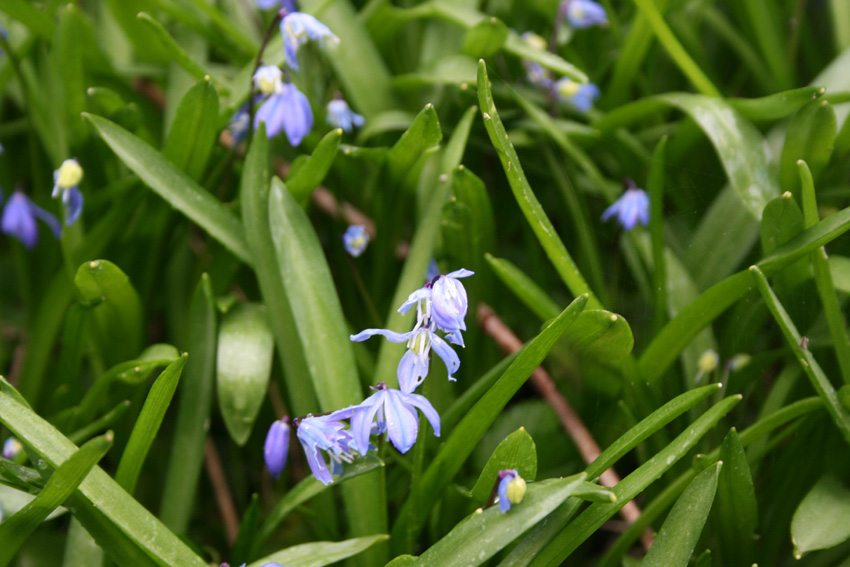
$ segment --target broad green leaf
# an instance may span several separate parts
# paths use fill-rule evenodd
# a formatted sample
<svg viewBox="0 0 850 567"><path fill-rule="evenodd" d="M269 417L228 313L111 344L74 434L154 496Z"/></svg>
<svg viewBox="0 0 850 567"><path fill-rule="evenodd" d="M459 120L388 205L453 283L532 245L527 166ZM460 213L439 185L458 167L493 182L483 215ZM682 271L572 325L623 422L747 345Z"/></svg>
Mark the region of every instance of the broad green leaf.
<svg viewBox="0 0 850 567"><path fill-rule="evenodd" d="M833 279L836 289L846 294L850 294L850 257L835 255L829 255L829 264Z"/></svg>
<svg viewBox="0 0 850 567"><path fill-rule="evenodd" d="M557 233L548 217L533 192L524 173L515 150L509 139L496 109L492 95L485 62L480 61L478 71L478 91L479 103L485 125L491 141L498 154L516 200L526 219L556 270L572 293L577 296L587 293L589 298L589 307L594 308L601 307Z"/></svg>
<svg viewBox="0 0 850 567"><path fill-rule="evenodd" d="M755 532L758 526L758 513L756 496L749 464L737 431L733 428L729 431L720 448L720 460L724 463L718 481L717 503L715 509L720 547L725 565L748 567L754 562L756 537Z"/></svg>
<svg viewBox="0 0 850 567"><path fill-rule="evenodd" d="M191 88L181 100L163 149L163 156L184 172L197 181L201 179L214 144L217 140L218 130L216 120L219 110L219 98L208 76Z"/></svg>
<svg viewBox="0 0 850 567"><path fill-rule="evenodd" d="M761 240L763 252L768 255L773 252L780 246L799 234L804 230L803 216L799 206L789 191L784 194L770 201L764 209L761 228Z"/></svg>
<svg viewBox="0 0 850 567"><path fill-rule="evenodd" d="M809 86L782 92L759 98L727 98L726 102L734 109L750 121L771 121L780 119L795 113L807 104L824 95L826 91L823 87L813 87Z"/></svg>
<svg viewBox="0 0 850 567"><path fill-rule="evenodd" d="M850 412L842 406L830 381L814 358L810 350L801 346L801 337L796 327L770 286L763 271L757 266L752 266L749 271L768 308L782 331L795 357L799 362L824 404L833 421L847 442L850 443Z"/></svg>
<svg viewBox="0 0 850 567"><path fill-rule="evenodd" d="M337 542L315 542L298 545L276 552L262 559L249 564L248 567L261 567L269 563L275 563L284 564L288 567L322 567L333 564L361 553L377 543L388 540L388 535L373 535Z"/></svg>
<svg viewBox="0 0 850 567"><path fill-rule="evenodd" d="M94 115L84 114L118 157L152 189L170 204L210 234L243 261L250 264L251 256L246 243L244 231L239 219L219 201L149 145L129 132L108 120Z"/></svg>
<svg viewBox="0 0 850 567"><path fill-rule="evenodd" d="M187 546L126 492L99 467L94 467L68 502L78 520L112 558L119 564L129 564L140 567L169 567L177 564L183 567L205 567L206 563L192 552ZM76 451L76 447L48 423L5 393L0 392L0 421L29 446L51 467L58 468Z"/></svg>
<svg viewBox="0 0 850 567"><path fill-rule="evenodd" d="M534 441L524 428L520 428L503 439L494 451L470 493L473 505L479 507L486 504L495 484L498 480L498 474L500 470L509 469L516 469L520 476L528 482L534 481L537 473L537 453Z"/></svg>
<svg viewBox="0 0 850 567"><path fill-rule="evenodd" d="M222 318L218 333L216 372L217 396L221 413L231 437L238 445L244 445L248 440L266 393L271 373L273 350L273 339L267 320L267 313L263 305L248 303L231 310Z"/></svg>
<svg viewBox="0 0 850 567"><path fill-rule="evenodd" d="M585 356L602 361L611 365L615 365L632 351L634 340L630 326L622 316L605 310L588 309L583 312L564 334L564 341L573 349Z"/></svg>
<svg viewBox="0 0 850 567"><path fill-rule="evenodd" d="M362 396L353 353L346 326L342 323L345 319L329 268L317 236L308 217L278 178L273 178L268 203L268 218L271 229L271 236L276 253L276 263L286 295L289 300L297 332L303 345L308 374L319 402L319 411L332 411L361 402ZM380 493L384 491L381 480L365 477L346 483L343 492L352 535L356 536L386 532L386 511L380 507ZM384 553L380 549L368 557L370 561L382 562Z"/></svg>
<svg viewBox="0 0 850 567"><path fill-rule="evenodd" d="M552 567L559 565L584 541L625 505L668 470L692 448L700 438L740 401L741 396L732 396L725 399L712 407L697 419L670 444L625 478L612 490L617 498L616 503L594 503L577 518L564 528L526 564L535 567L547 566Z"/></svg>
<svg viewBox="0 0 850 567"><path fill-rule="evenodd" d="M324 179L332 165L343 133L342 129L334 129L327 133L321 140L305 163L295 171L291 172L286 181L286 186L299 203L307 202L311 193Z"/></svg>
<svg viewBox="0 0 850 567"><path fill-rule="evenodd" d="M509 29L507 25L497 18L493 17L481 21L466 31L461 49L464 54L474 58L482 58L490 56L501 50L509 35Z"/></svg>
<svg viewBox="0 0 850 567"><path fill-rule="evenodd" d="M91 440L70 456L51 476L37 497L14 515L4 519L0 524L0 540L4 543L0 549L0 566L5 567L11 562L21 545L42 522L75 491L91 470L112 446L113 436L110 432L101 437Z"/></svg>
<svg viewBox="0 0 850 567"><path fill-rule="evenodd" d="M439 493L453 479L486 431L513 396L547 355L558 338L573 324L588 302L587 296L579 296L536 337L527 344L500 378L460 421L423 474L418 491L408 498L393 529L393 534L418 533L433 503L433 495Z"/></svg>
<svg viewBox="0 0 850 567"><path fill-rule="evenodd" d="M780 181L783 189L790 191L799 199L800 191L800 181L797 166L797 160L804 160L808 165L815 180L828 163L833 151L837 130L836 113L826 100L810 102L795 114L788 127L780 161Z"/></svg>
<svg viewBox="0 0 850 567"><path fill-rule="evenodd" d="M34 5L25 0L4 0L0 6L0 10L13 19L23 24L32 31L47 40L51 40L53 38L55 26L53 19L48 16Z"/></svg>
<svg viewBox="0 0 850 567"><path fill-rule="evenodd" d="M177 417L163 492L159 515L164 524L177 533L185 533L192 512L204 459L204 447L209 427L215 379L217 324L210 277L203 273L194 293L189 313L189 355L179 391Z"/></svg>
<svg viewBox="0 0 850 567"><path fill-rule="evenodd" d="M715 495L722 463L720 461L697 476L677 501L658 533L652 546L641 563L641 567L687 567L709 514Z"/></svg>
<svg viewBox="0 0 850 567"><path fill-rule="evenodd" d="M124 272L114 264L106 260L95 260L81 265L75 275L74 282L83 300L96 304L93 315L98 337L105 359L111 364L131 358L141 348L143 335L141 304L137 292Z"/></svg>
<svg viewBox="0 0 850 567"><path fill-rule="evenodd" d="M85 97L86 79L83 66L85 47L80 36L82 32L84 14L75 4L70 4L61 11L52 50L53 66L56 72L56 79L61 82L62 90L61 105L65 112L64 120L68 125L73 138L79 140L87 131L79 116L85 109Z"/></svg>
<svg viewBox="0 0 850 567"><path fill-rule="evenodd" d="M850 524L846 520L850 512L850 490L833 475L827 474L814 485L796 509L791 524L791 536L795 556L798 560L805 554L814 550L831 548L850 538Z"/></svg>
<svg viewBox="0 0 850 567"><path fill-rule="evenodd" d="M526 494L520 503L512 505L510 510L503 514L496 505L486 510L478 510L462 521L448 534L425 551L413 565L420 567L440 567L452 564L473 567L484 563L512 541L544 518L570 496L581 484L586 476L584 472L570 477L559 479L550 479L529 485Z"/></svg>
<svg viewBox="0 0 850 567"><path fill-rule="evenodd" d="M154 383L146 399L140 414L135 424L120 461L115 476L116 481L130 494L134 493L135 486L150 448L157 433L179 382L187 358L185 354L169 365L160 375Z"/></svg>
<svg viewBox="0 0 850 567"><path fill-rule="evenodd" d="M23 491L26 489L34 492L42 488L41 484L42 480L38 472L33 469L16 464L11 461L3 460L0 465L0 482L5 483L0 485L0 510L5 518L11 517L26 506L36 498L36 494ZM65 508L59 507L49 514L44 521L52 520L68 512ZM21 471L26 471L26 477L20 475L13 479L13 475ZM11 483L21 483L18 488L13 487ZM10 470L13 466L18 469L14 473Z"/></svg>
<svg viewBox="0 0 850 567"><path fill-rule="evenodd" d="M403 180L414 166L419 162L426 151L439 145L442 138L442 134L436 112L432 104L427 104L407 130L391 149L387 157L387 165L390 177L397 181Z"/></svg>
<svg viewBox="0 0 850 567"><path fill-rule="evenodd" d="M254 540L254 547L252 557L259 555L263 547L270 538L279 527L288 514L312 498L334 485L340 484L346 480L369 472L379 467L383 467L384 463L375 455L367 455L345 466L342 474L334 479L333 485L325 485L312 476L308 476L293 487L277 502L259 528Z"/></svg>

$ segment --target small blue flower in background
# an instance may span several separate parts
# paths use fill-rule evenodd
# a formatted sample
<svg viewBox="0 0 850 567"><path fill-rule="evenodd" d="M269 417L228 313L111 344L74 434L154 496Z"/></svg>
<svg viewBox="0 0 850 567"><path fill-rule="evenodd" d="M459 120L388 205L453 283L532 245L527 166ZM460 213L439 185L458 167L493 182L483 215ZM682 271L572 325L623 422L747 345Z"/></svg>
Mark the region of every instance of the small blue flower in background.
<svg viewBox="0 0 850 567"><path fill-rule="evenodd" d="M606 26L608 23L607 15L603 6L591 0L569 0L562 4L571 27L578 29L588 28L594 26Z"/></svg>
<svg viewBox="0 0 850 567"><path fill-rule="evenodd" d="M278 9L285 9L288 13L295 12L297 9L293 0L257 0L256 3L258 8L263 10Z"/></svg>
<svg viewBox="0 0 850 567"><path fill-rule="evenodd" d="M53 198L61 197L62 202L65 210L65 221L68 226L72 225L79 217L82 211L83 205L83 197L78 186L83 177L83 169L75 158L64 160L57 170L54 171L54 185L52 193Z"/></svg>
<svg viewBox="0 0 850 567"><path fill-rule="evenodd" d="M468 300L466 291L462 283L456 278L463 278L475 275L471 270L460 269L438 277L432 284L431 303L431 316L439 328L448 333L447 339L456 344L463 346L463 339L460 331L466 330L465 319L468 308Z"/></svg>
<svg viewBox="0 0 850 567"><path fill-rule="evenodd" d="M55 216L34 204L26 195L19 191L15 191L6 204L0 223L0 230L7 235L17 238L28 248L34 247L38 239L38 231L35 219L40 219L48 225L57 239L61 233L61 224Z"/></svg>
<svg viewBox="0 0 850 567"><path fill-rule="evenodd" d="M230 133L233 139L235 145L237 145L244 140L247 135L250 123L250 117L248 103L244 103L231 118L228 124L227 129Z"/></svg>
<svg viewBox="0 0 850 567"><path fill-rule="evenodd" d="M322 43L325 38L329 38L333 42L340 41L327 27L311 15L299 12L294 12L285 16L280 25L284 43L286 64L294 70L298 70L297 52L299 47L310 39L317 40Z"/></svg>
<svg viewBox="0 0 850 567"><path fill-rule="evenodd" d="M290 428L288 416L274 422L271 426L267 435L264 446L264 455L266 465L272 476L276 479L278 478L286 466L289 448Z"/></svg>
<svg viewBox="0 0 850 567"><path fill-rule="evenodd" d="M23 446L17 438L13 437L9 437L4 443L2 453L2 457L8 459L12 459L19 454L22 449L23 451Z"/></svg>
<svg viewBox="0 0 850 567"><path fill-rule="evenodd" d="M351 132L354 127L360 128L364 125L365 121L364 117L352 111L346 101L341 98L335 98L328 103L326 108L327 114L326 119L328 124L335 128L340 128L346 132Z"/></svg>
<svg viewBox="0 0 850 567"><path fill-rule="evenodd" d="M645 226L649 225L649 199L646 192L634 186L632 181L629 187L619 199L605 210L601 218L604 222L615 216L622 227L627 230L631 230L639 223Z"/></svg>
<svg viewBox="0 0 850 567"><path fill-rule="evenodd" d="M365 250L370 240L370 237L366 230L365 226L361 225L350 225L342 236L344 249L353 257L359 257Z"/></svg>
<svg viewBox="0 0 850 567"><path fill-rule="evenodd" d="M433 257L429 263L426 273L425 280L426 283L430 282L440 275L440 271L436 261Z"/></svg>
<svg viewBox="0 0 850 567"><path fill-rule="evenodd" d="M368 451L373 421L377 420L377 434L385 433L396 449L403 453L408 452L418 438L419 422L417 408L421 410L430 423L437 437L440 437L440 417L429 401L423 396L394 389L387 388L386 384L380 383L377 387L378 391L358 406L351 420L351 428L354 435L357 449L361 454Z"/></svg>
<svg viewBox="0 0 850 567"><path fill-rule="evenodd" d="M505 513L510 509L512 504L519 504L524 497L527 488L525 480L519 474L517 470L513 469L500 470L498 474L499 478L498 493L500 512Z"/></svg>
<svg viewBox="0 0 850 567"><path fill-rule="evenodd" d="M5 149L1 143L0 146L0 154L1 156L4 152L5 154ZM0 50L1 53L3 51L1 50Z"/></svg>
<svg viewBox="0 0 850 567"><path fill-rule="evenodd" d="M340 474L342 469L342 462L352 462L354 456L354 438L341 420L349 419L360 406L352 406L321 416L308 416L297 421L297 436L303 447L311 470L316 478L326 485L333 482L332 474ZM332 471L329 471L322 451L327 453L331 461Z"/></svg>
<svg viewBox="0 0 850 567"><path fill-rule="evenodd" d="M264 95L268 96L274 93L279 92L279 88L282 84L281 78L283 73L278 67L270 65L264 65L259 67L253 76L254 85L257 90Z"/></svg>
<svg viewBox="0 0 850 567"><path fill-rule="evenodd" d="M306 96L291 83L281 83L278 90L266 100L256 113L254 127L257 128L261 122L265 122L268 139L274 137L284 130L288 140L293 147L297 147L313 127L313 116L309 101Z"/></svg>
<svg viewBox="0 0 850 567"><path fill-rule="evenodd" d="M552 80L549 76L545 68L538 63L534 61L523 59L522 63L526 71L526 79L532 84L546 89L551 88ZM523 32L522 38L526 44L538 50L543 51L547 51L547 45L546 40L537 34L532 32Z"/></svg>
<svg viewBox="0 0 850 567"><path fill-rule="evenodd" d="M583 84L578 83L564 76L556 82L553 87L553 91L558 100L572 105L581 112L587 112L592 108L594 100L599 97L600 92L597 86L591 83Z"/></svg>

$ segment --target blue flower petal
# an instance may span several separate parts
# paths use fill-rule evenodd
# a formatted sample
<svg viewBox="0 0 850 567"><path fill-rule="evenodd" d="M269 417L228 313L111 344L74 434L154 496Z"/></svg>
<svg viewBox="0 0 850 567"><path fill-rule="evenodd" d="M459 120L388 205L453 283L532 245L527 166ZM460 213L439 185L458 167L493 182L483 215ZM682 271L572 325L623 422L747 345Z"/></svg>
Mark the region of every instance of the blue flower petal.
<svg viewBox="0 0 850 567"><path fill-rule="evenodd" d="M415 442L418 435L418 417L414 409L405 404L405 399L399 390L385 390L384 409L388 437L397 450L403 453L408 452Z"/></svg>
<svg viewBox="0 0 850 567"><path fill-rule="evenodd" d="M431 335L432 344L432 348L443 361L446 366L449 380L452 381L456 381L453 375L458 369L460 365L460 361L458 356L452 348L444 341L434 334Z"/></svg>
<svg viewBox="0 0 850 567"><path fill-rule="evenodd" d="M420 409L431 425L436 437L440 437L440 417L438 413L427 398L418 394L406 393L404 396L406 402L415 407Z"/></svg>
<svg viewBox="0 0 850 567"><path fill-rule="evenodd" d="M412 337L414 333L413 331L406 333L399 333L385 329L367 329L355 335L350 335L350 340L357 342L361 342L375 335L381 335L388 339L390 342L399 343L406 342Z"/></svg>
<svg viewBox="0 0 850 567"><path fill-rule="evenodd" d="M76 187L72 187L64 192L63 197L63 204L66 209L66 225L70 226L77 221L82 212L84 201L81 191Z"/></svg>
<svg viewBox="0 0 850 567"><path fill-rule="evenodd" d="M509 484L513 477L510 475L505 475L499 483L498 490L498 495L500 511L501 513L505 513L511 508L511 504L507 496L507 489Z"/></svg>
<svg viewBox="0 0 850 567"><path fill-rule="evenodd" d="M400 390L409 393L414 391L424 380L429 371L429 357L423 357L409 349L403 356L400 361L397 370L397 376Z"/></svg>
<svg viewBox="0 0 850 567"><path fill-rule="evenodd" d="M421 300L430 298L433 290L429 287L424 287L419 289L418 289L411 293L406 301L396 310L403 315L404 315Z"/></svg>

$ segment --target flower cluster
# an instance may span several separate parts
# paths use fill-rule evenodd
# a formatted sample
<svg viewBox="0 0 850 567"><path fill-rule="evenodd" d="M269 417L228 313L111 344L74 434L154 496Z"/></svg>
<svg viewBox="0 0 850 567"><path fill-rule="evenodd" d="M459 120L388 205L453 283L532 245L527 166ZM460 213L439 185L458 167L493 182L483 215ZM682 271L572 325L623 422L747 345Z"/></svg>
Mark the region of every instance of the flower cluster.
<svg viewBox="0 0 850 567"><path fill-rule="evenodd" d="M551 78L549 72L535 61L523 60L527 81L533 85L545 91L553 99L572 106L580 112L589 112L600 93L598 87L591 83L584 84L578 83L564 76L556 81ZM567 0L560 3L554 32L556 35L565 19L571 29L583 29L595 26L606 26L608 22L605 10L600 4L591 0ZM537 50L544 51L548 48L546 41L540 36L532 32L525 32L522 37L526 44Z"/></svg>
<svg viewBox="0 0 850 567"><path fill-rule="evenodd" d="M390 388L383 382L373 387L374 393L359 404L324 415L311 415L293 420L297 437L305 451L308 463L315 477L325 484L333 483L333 476L341 473L343 464L374 449L370 436L385 435L400 453L407 453L418 439L420 410L434 430L435 436L440 437L440 417L427 398L414 392L429 373L429 356L432 348L444 362L451 381L460 364L458 356L448 343L464 346L462 332L466 330L465 319L468 309L468 294L459 279L473 275L469 270L461 269L445 275L439 275L411 294L398 310L403 315L416 306L417 318L413 330L405 334L383 329L368 329L350 337L354 341L362 341L379 334L396 343L407 343L407 350L400 360L397 371L399 388ZM287 460L290 432L289 418L284 418L272 424L266 439L264 451L267 468L277 478L284 468ZM325 454L330 461L330 469Z"/></svg>
<svg viewBox="0 0 850 567"><path fill-rule="evenodd" d="M258 0L258 7L262 9L279 8L280 30L283 37L285 70L269 65L259 66L253 76L253 87L260 95L250 100L250 105L260 105L254 117L253 127L257 128L261 122L265 123L267 137L272 138L284 132L291 146L297 147L313 128L314 118L310 100L290 81L289 70L299 71L298 49L312 39L322 45L326 41L335 44L340 41L328 27L309 14L298 12L292 0ZM356 126L361 127L364 122L363 117L353 112L339 94L327 105L327 122L333 126L349 132ZM250 107L247 103L232 116L228 129L235 143L239 143L246 137L250 123Z"/></svg>
<svg viewBox="0 0 850 567"><path fill-rule="evenodd" d="M28 248L33 248L38 240L38 229L36 220L40 220L48 226L56 238L60 237L62 230L60 221L54 215L38 206L22 191L16 190L8 200L0 218L0 231L19 240ZM51 197L62 199L66 225L70 226L81 216L83 205L83 197L78 187L83 175L83 170L76 158L64 161L58 169L54 171L54 185ZM0 192L0 206L3 200L2 190Z"/></svg>

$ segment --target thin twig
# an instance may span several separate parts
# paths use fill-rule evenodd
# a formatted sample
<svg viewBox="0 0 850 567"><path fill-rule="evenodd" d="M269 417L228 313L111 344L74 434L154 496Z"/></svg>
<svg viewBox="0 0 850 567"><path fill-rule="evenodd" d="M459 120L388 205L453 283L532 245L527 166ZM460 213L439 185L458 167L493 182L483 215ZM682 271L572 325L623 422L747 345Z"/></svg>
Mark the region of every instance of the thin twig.
<svg viewBox="0 0 850 567"><path fill-rule="evenodd" d="M219 454L212 440L208 438L205 445L204 456L207 472L213 488L219 510L224 524L225 532L229 547L233 546L239 531L239 521L232 495L228 486Z"/></svg>
<svg viewBox="0 0 850 567"><path fill-rule="evenodd" d="M542 367L538 367L531 375L531 381L544 399L552 408L566 431L573 441L585 462L589 464L596 460L602 452L590 432L567 400L556 387L553 380ZM521 340L511 331L489 306L482 302L478 308L478 321L483 330L494 339L501 349L508 353L518 352L524 346ZM620 514L627 523L633 523L640 517L641 511L633 500L621 507ZM599 477L600 484L607 487L615 487L621 480L613 468L609 468ZM646 551L651 546L655 535L648 529L640 537Z"/></svg>

